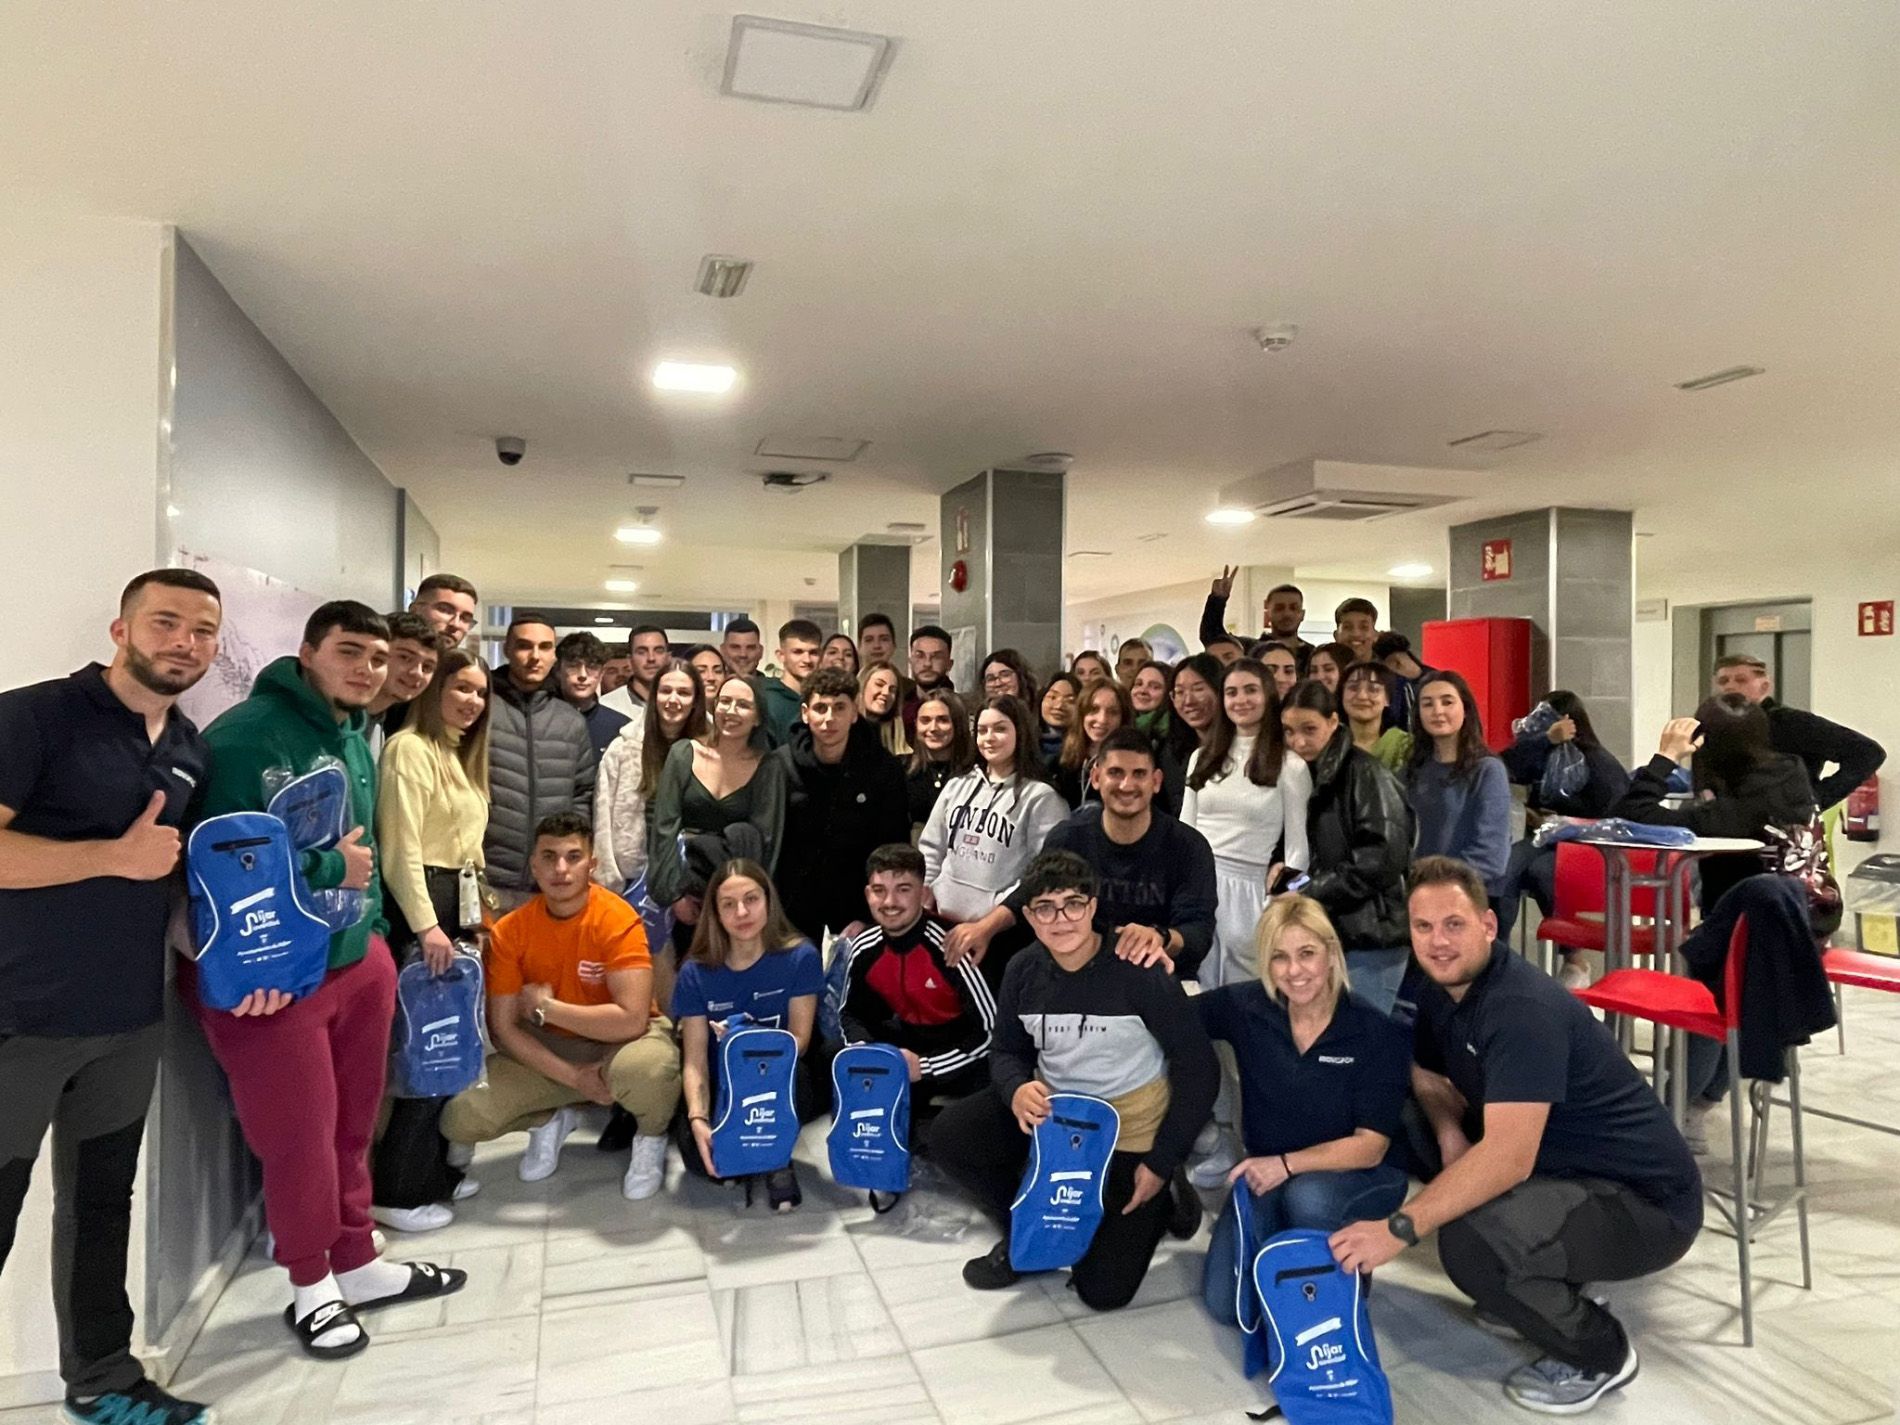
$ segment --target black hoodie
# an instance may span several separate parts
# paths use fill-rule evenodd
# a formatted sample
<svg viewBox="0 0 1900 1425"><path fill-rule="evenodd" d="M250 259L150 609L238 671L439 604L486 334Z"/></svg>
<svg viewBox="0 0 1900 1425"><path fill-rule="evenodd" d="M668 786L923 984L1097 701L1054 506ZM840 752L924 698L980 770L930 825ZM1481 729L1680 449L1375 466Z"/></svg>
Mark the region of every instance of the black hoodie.
<svg viewBox="0 0 1900 1425"><path fill-rule="evenodd" d="M820 945L824 932L870 920L864 894L867 858L880 844L909 843L910 822L905 774L902 765L883 748L876 726L861 720L852 725L842 761L828 766L817 758L810 729L801 724L792 729L789 741L772 754L785 771L785 807L775 878L786 913L801 932Z"/></svg>

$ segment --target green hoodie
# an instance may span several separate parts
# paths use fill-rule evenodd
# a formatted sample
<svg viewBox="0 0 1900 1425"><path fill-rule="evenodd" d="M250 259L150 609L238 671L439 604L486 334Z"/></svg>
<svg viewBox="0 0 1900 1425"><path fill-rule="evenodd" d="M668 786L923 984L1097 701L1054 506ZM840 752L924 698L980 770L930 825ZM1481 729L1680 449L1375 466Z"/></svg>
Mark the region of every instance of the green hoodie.
<svg viewBox="0 0 1900 1425"><path fill-rule="evenodd" d="M201 817L265 809L276 787L266 787L264 773L275 768L294 776L313 771L322 757L336 758L349 772L354 823L363 828L362 843L374 849L375 766L364 733L368 718L360 709L339 724L330 706L306 683L295 655L273 661L259 674L250 697L217 717L203 733L212 753ZM364 958L371 933L386 934L379 869L373 869L367 892L365 916L353 928L332 936L328 964L334 970ZM303 852L303 872L313 891L340 886L345 872L343 853L332 850Z"/></svg>

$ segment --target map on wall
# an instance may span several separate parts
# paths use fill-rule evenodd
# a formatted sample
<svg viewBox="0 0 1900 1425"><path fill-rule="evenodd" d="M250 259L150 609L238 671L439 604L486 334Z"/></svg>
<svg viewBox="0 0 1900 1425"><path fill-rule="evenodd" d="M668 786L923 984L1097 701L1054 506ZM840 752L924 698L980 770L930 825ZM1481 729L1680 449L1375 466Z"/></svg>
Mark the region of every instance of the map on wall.
<svg viewBox="0 0 1900 1425"><path fill-rule="evenodd" d="M298 651L305 622L323 600L288 583L255 570L177 548L169 564L202 573L218 585L222 595L223 616L219 655L205 677L180 699L180 706L201 730L226 709L248 696L259 672L274 659Z"/></svg>

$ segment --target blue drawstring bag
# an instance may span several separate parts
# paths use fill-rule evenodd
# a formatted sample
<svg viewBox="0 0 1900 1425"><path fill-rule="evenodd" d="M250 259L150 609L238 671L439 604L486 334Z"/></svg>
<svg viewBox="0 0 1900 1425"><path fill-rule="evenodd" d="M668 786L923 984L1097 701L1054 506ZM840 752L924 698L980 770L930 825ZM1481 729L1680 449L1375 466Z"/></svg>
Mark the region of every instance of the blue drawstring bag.
<svg viewBox="0 0 1900 1425"><path fill-rule="evenodd" d="M711 1133L713 1166L720 1179L769 1173L790 1165L800 1128L794 1100L794 1078L798 1057L797 1042L789 1031L747 1023L742 1017L733 1016L718 1047L721 1072Z"/></svg>
<svg viewBox="0 0 1900 1425"><path fill-rule="evenodd" d="M1256 1232L1254 1196L1244 1179L1234 1183L1229 1205L1235 1219L1235 1254L1230 1266L1237 1320L1243 1336L1243 1372L1250 1379L1269 1366L1269 1351L1264 1319L1253 1281L1253 1264L1260 1245Z"/></svg>
<svg viewBox="0 0 1900 1425"><path fill-rule="evenodd" d="M329 759L309 773L286 781L272 796L266 811L285 823L291 844L298 851L331 850L352 828L348 773L341 763ZM332 933L347 931L362 920L366 904L366 891L339 886L319 891L305 890L310 907L327 923Z"/></svg>
<svg viewBox="0 0 1900 1425"><path fill-rule="evenodd" d="M646 871L642 870L626 887L622 895L641 917L650 953L657 955L670 941L676 919L669 907L660 905L651 897Z"/></svg>
<svg viewBox="0 0 1900 1425"><path fill-rule="evenodd" d="M193 829L187 841L186 866L200 999L218 1011L233 1009L255 990L277 990L299 998L319 987L327 970L331 928L305 900L306 891L284 821L268 813L240 812L209 818Z"/></svg>
<svg viewBox="0 0 1900 1425"><path fill-rule="evenodd" d="M820 1037L827 1042L839 1042L845 1037L842 1025L842 1010L849 991L849 971L854 941L840 934L829 940L829 959L825 967L824 987L817 1006L817 1023Z"/></svg>
<svg viewBox="0 0 1900 1425"><path fill-rule="evenodd" d="M1009 1246L1011 1264L1019 1273L1055 1270L1073 1266L1086 1253L1104 1214L1103 1195L1108 1168L1119 1133L1119 1115L1109 1103L1087 1095L1055 1094L1050 1097L1050 1113L1032 1135L1030 1155L1016 1200L1012 1203Z"/></svg>
<svg viewBox="0 0 1900 1425"><path fill-rule="evenodd" d="M1690 846L1697 839L1694 831L1686 827L1647 824L1618 818L1605 818L1592 823L1577 839L1585 843L1598 843L1670 849Z"/></svg>
<svg viewBox="0 0 1900 1425"><path fill-rule="evenodd" d="M834 1122L826 1140L833 1178L842 1186L896 1195L909 1189L911 1156L908 1140L911 1093L908 1064L901 1051L890 1045L867 1043L844 1047L833 1060Z"/></svg>
<svg viewBox="0 0 1900 1425"><path fill-rule="evenodd" d="M484 1048L480 1031L483 1009L483 976L479 957L460 951L441 975L433 974L421 958L414 959L399 972L397 987L397 1037L392 1056L389 1080L391 1094L404 1098L437 1098L451 1096L478 1085L484 1077Z"/></svg>
<svg viewBox="0 0 1900 1425"><path fill-rule="evenodd" d="M1394 1411L1390 1388L1379 1360L1360 1275L1343 1271L1333 1259L1327 1231L1294 1228L1271 1236L1255 1255L1251 1275L1261 1314L1271 1373L1268 1378L1279 1410L1291 1425L1392 1425Z"/></svg>

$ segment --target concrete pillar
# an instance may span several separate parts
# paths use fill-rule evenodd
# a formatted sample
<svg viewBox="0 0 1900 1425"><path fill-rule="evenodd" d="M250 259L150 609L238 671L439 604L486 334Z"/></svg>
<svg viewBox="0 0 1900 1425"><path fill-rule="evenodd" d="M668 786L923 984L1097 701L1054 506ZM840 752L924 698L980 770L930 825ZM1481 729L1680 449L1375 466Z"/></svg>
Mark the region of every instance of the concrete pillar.
<svg viewBox="0 0 1900 1425"><path fill-rule="evenodd" d="M953 635L954 682L959 691L972 692L980 660L995 648L1015 648L1040 677L1059 665L1061 656L1062 590L1065 532L1066 478L1060 473L990 469L943 494L941 510L942 625ZM966 587L958 591L953 575L960 562Z"/></svg>
<svg viewBox="0 0 1900 1425"><path fill-rule="evenodd" d="M839 630L856 638L864 616L881 612L891 618L902 669L902 654L908 645L911 623L911 549L909 545L886 545L860 541L839 552L838 602Z"/></svg>
<svg viewBox="0 0 1900 1425"><path fill-rule="evenodd" d="M1584 700L1602 744L1627 763L1632 757L1634 583L1634 535L1631 511L1548 508L1455 526L1449 532L1449 617L1525 617L1532 620L1532 697L1552 688L1567 688ZM1490 578L1486 578L1486 546L1491 547ZM1508 567L1498 560L1508 544Z"/></svg>

